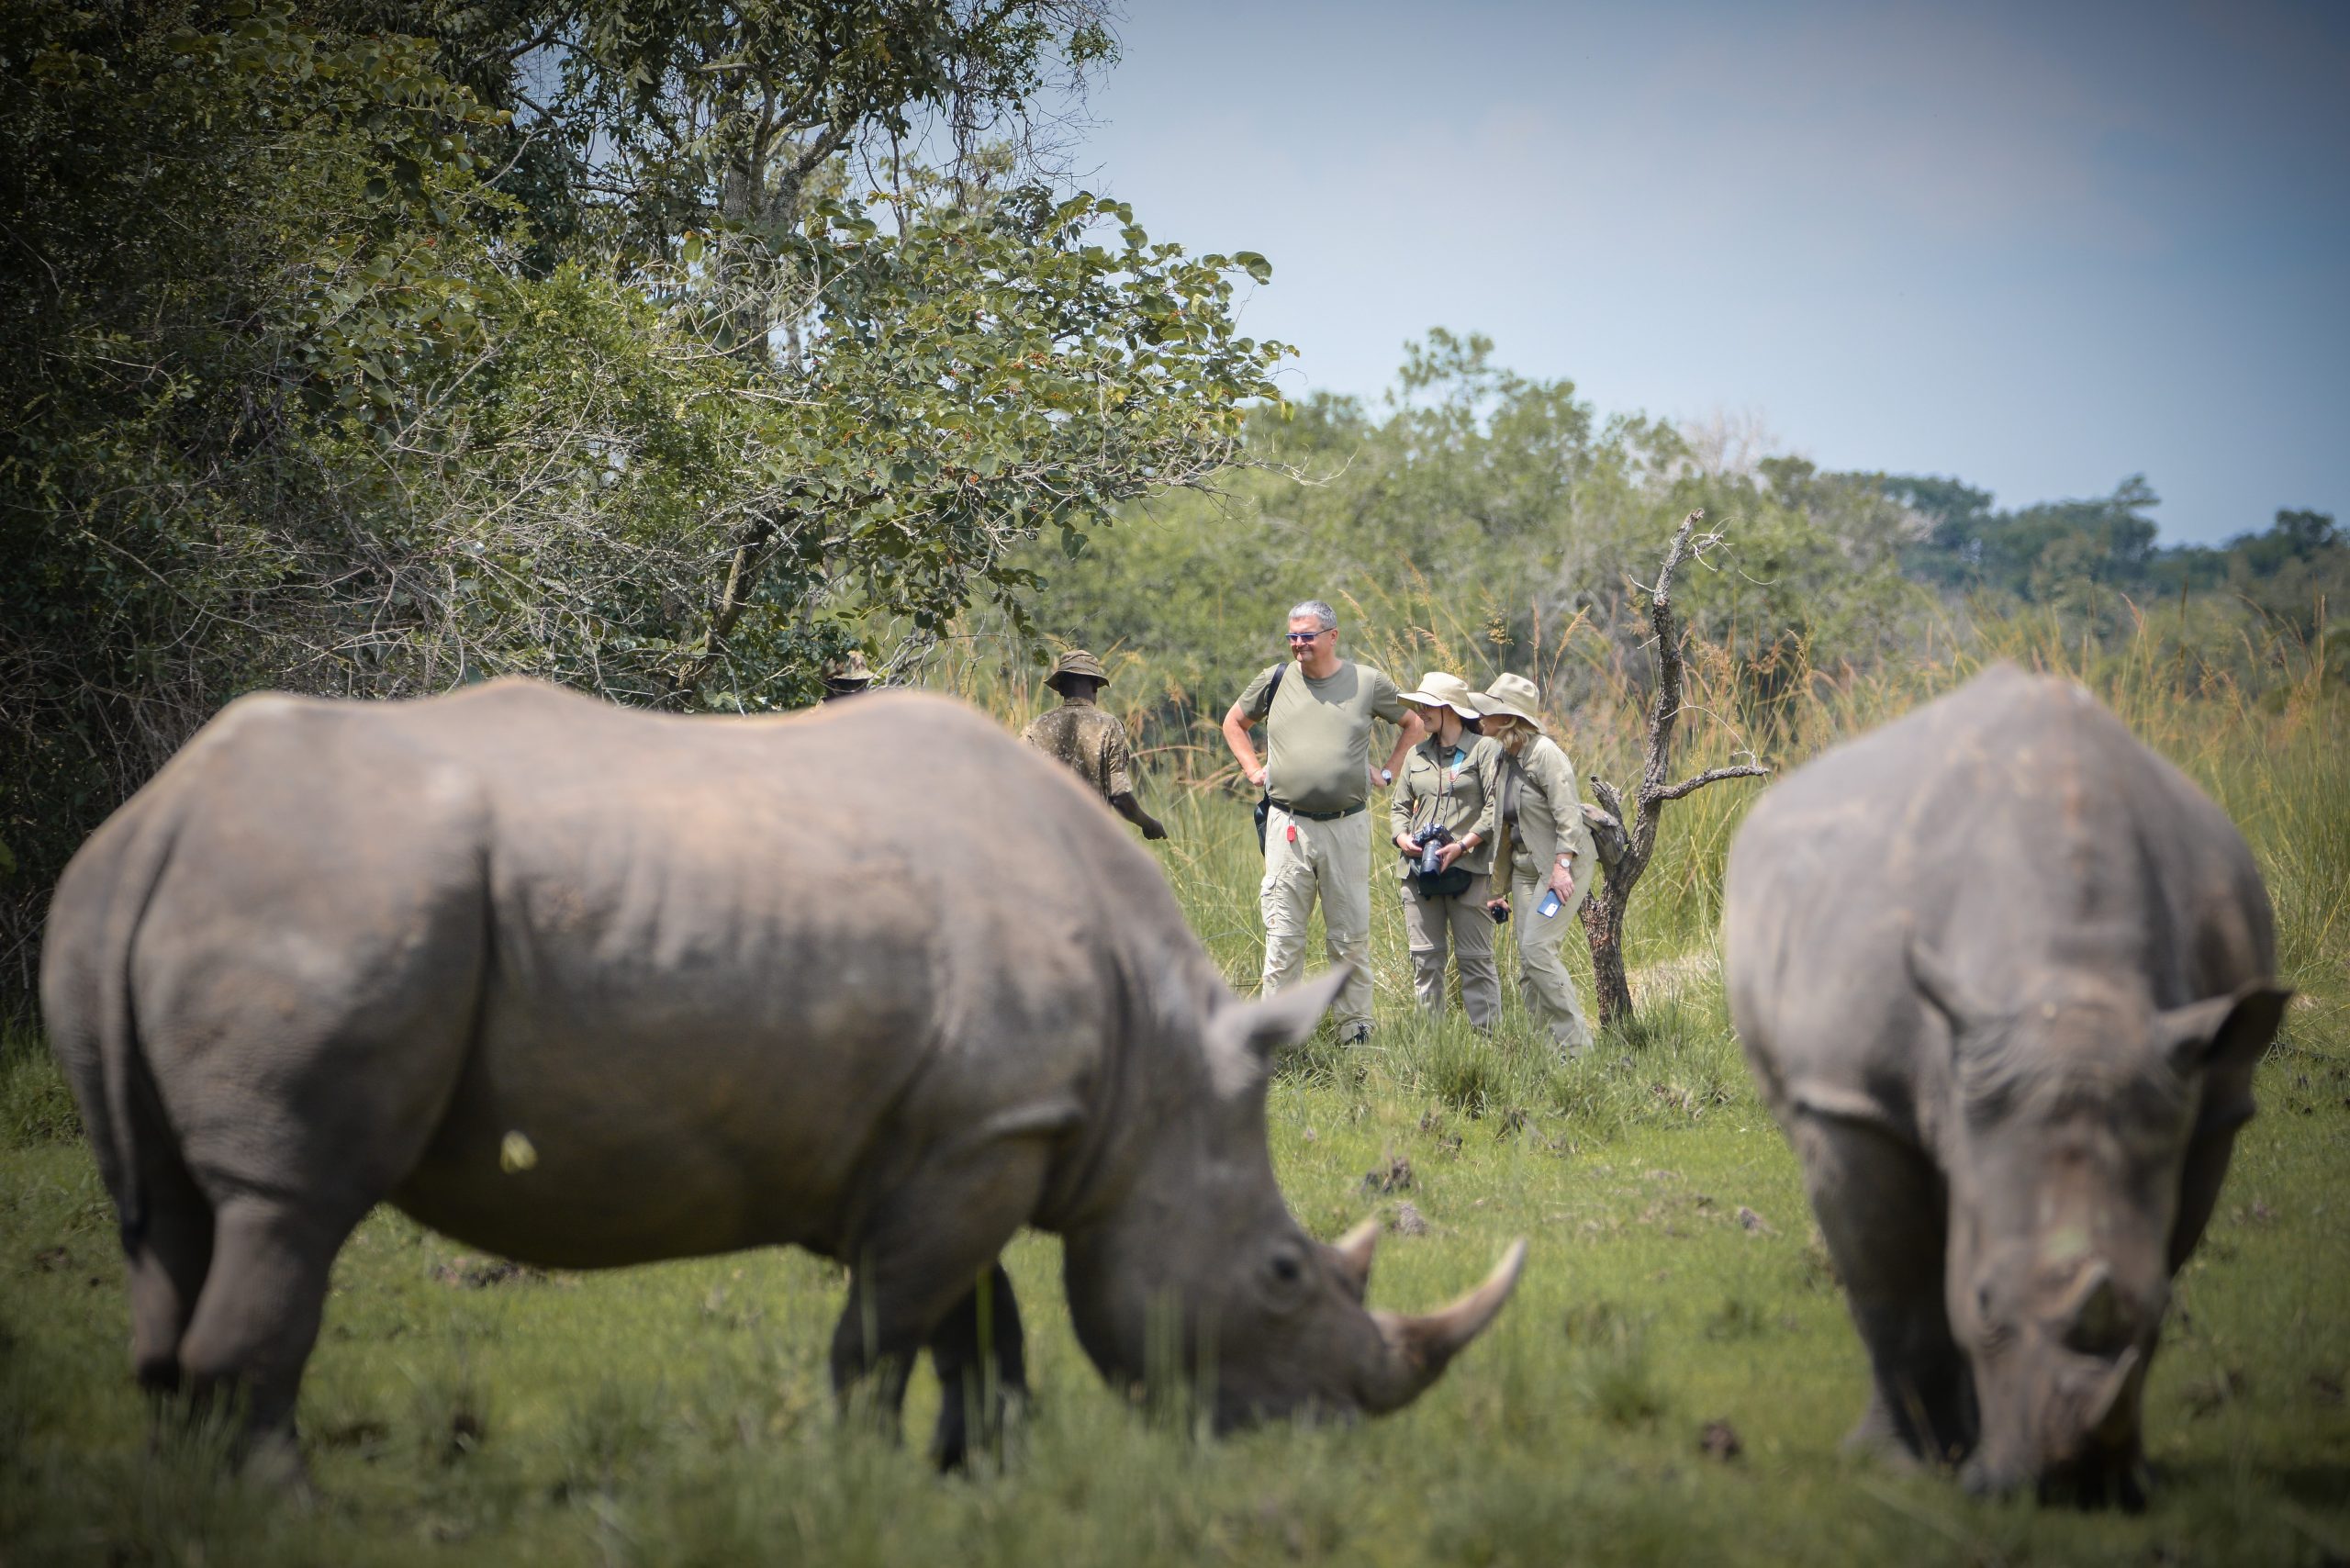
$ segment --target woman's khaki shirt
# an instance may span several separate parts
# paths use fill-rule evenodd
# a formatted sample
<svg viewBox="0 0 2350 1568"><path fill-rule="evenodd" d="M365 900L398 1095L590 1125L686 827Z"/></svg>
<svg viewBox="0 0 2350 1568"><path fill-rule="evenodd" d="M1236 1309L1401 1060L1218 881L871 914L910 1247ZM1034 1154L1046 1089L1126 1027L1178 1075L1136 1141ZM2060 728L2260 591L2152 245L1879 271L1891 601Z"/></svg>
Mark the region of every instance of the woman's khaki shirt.
<svg viewBox="0 0 2350 1568"><path fill-rule="evenodd" d="M1479 875L1491 873L1503 753L1495 741L1464 732L1460 740L1466 756L1456 770L1449 762L1450 748L1432 738L1413 747L1392 790L1389 839L1410 834L1433 823L1448 828L1457 841L1474 832L1480 842L1453 864ZM1417 865L1397 854L1399 880Z"/></svg>
<svg viewBox="0 0 2350 1568"><path fill-rule="evenodd" d="M1514 871L1539 881L1547 879L1552 863L1561 852L1573 855L1573 874L1581 880L1595 874L1596 857L1589 828L1584 822L1572 764L1559 744L1546 735L1535 734L1518 758L1508 760L1495 792L1504 830L1512 846Z"/></svg>

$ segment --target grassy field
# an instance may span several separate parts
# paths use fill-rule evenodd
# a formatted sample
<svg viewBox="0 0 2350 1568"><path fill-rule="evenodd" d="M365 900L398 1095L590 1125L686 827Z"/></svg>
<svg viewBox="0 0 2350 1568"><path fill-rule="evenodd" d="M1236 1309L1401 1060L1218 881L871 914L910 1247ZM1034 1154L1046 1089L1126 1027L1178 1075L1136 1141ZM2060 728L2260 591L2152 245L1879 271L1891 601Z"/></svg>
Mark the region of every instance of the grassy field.
<svg viewBox="0 0 2350 1568"><path fill-rule="evenodd" d="M1550 1065L1517 1013L1494 1046L1412 1018L1393 895L1381 899L1374 943L1382 1028L1371 1048L1305 1047L1273 1088L1274 1157L1294 1210L1324 1238L1372 1213L1394 1222L1371 1284L1374 1304L1425 1309L1479 1276L1512 1235L1534 1241L1523 1287L1497 1326L1412 1410L1350 1428L1270 1430L1215 1444L1113 1400L1080 1356L1058 1293L1058 1244L1028 1236L1009 1255L1028 1320L1039 1405L1002 1461L955 1480L832 1417L822 1368L842 1277L817 1260L766 1253L588 1276L515 1271L380 1211L345 1250L301 1410L318 1497L307 1507L249 1494L190 1440L152 1451L125 1361L126 1315L111 1213L58 1079L33 1038L12 1037L0 1059L0 1561L108 1563L1300 1562L2344 1562L2350 1547L2350 705L2304 689L2251 702L2221 690L2189 698L2127 658L2083 672L2131 722L2213 790L2259 850L2284 928L2286 978L2301 989L2210 1234L2183 1275L2147 1402L2159 1494L2143 1517L2090 1516L1966 1500L1945 1477L1895 1474L1841 1456L1836 1443L1863 1403L1863 1361L1802 1204L1795 1162L1754 1097L1725 1020L1712 935L1721 852L1751 790L1726 785L1677 809L1631 922L1640 1025L1571 1068ZM1204 941L1244 984L1256 965L1253 846L1241 804L1203 790L1174 800L1164 863ZM1766 747L1780 765L1957 677L1959 666L1820 687ZM925 1375L908 1413L921 1433L938 1397ZM1587 737L1605 767L1625 741Z"/></svg>

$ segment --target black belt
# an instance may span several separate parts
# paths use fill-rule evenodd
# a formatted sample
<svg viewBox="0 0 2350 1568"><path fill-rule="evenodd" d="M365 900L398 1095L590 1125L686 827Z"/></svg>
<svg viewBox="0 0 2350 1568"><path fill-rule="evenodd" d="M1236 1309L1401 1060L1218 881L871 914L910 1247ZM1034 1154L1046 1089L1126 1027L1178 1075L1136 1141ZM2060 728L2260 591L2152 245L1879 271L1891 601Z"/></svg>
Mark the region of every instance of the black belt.
<svg viewBox="0 0 2350 1568"><path fill-rule="evenodd" d="M1270 805L1291 815L1315 821L1330 821L1342 819L1362 812L1366 809L1364 801L1337 811L1318 812L1304 810L1277 799L1267 797Z"/></svg>

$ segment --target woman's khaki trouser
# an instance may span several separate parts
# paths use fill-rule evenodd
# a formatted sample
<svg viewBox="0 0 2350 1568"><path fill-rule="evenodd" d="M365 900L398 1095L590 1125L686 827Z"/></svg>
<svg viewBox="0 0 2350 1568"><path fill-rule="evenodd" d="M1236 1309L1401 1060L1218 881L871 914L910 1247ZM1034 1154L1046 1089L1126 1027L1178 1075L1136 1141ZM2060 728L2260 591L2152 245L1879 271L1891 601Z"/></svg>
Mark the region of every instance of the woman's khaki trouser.
<svg viewBox="0 0 2350 1568"><path fill-rule="evenodd" d="M1456 898L1422 899L1410 877L1401 882L1404 924L1418 1002L1430 1018L1442 1019L1446 1010L1445 976L1449 946L1458 968L1464 1012L1474 1029L1490 1033L1500 1014L1499 975L1493 947L1494 924L1484 905L1492 896L1490 876L1476 873L1466 890Z"/></svg>
<svg viewBox="0 0 2350 1568"><path fill-rule="evenodd" d="M1570 1058L1583 1055L1592 1041L1578 993L1561 950L1561 941L1573 926L1589 889L1583 879L1578 877L1575 894L1550 917L1542 916L1538 910L1549 882L1528 863L1514 865L1511 884L1512 927L1516 930L1520 963L1520 993L1529 1014L1549 1031L1559 1050Z"/></svg>

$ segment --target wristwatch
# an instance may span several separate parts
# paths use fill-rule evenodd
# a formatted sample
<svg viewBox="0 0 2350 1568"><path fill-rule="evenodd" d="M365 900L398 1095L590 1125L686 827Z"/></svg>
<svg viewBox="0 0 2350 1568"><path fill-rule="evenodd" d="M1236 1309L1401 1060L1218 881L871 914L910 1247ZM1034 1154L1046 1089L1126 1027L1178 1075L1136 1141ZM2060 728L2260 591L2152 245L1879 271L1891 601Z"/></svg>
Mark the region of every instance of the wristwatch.
<svg viewBox="0 0 2350 1568"><path fill-rule="evenodd" d="M1379 771L1379 777L1382 784L1392 784L1393 780L1393 775L1391 769L1382 767Z"/></svg>

